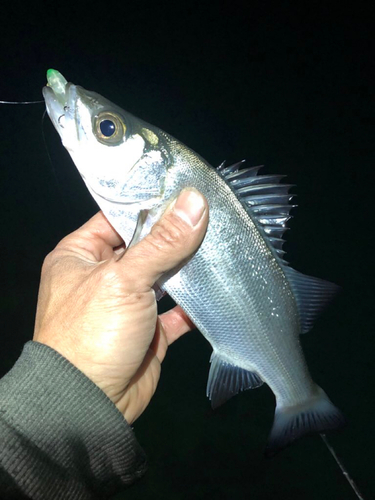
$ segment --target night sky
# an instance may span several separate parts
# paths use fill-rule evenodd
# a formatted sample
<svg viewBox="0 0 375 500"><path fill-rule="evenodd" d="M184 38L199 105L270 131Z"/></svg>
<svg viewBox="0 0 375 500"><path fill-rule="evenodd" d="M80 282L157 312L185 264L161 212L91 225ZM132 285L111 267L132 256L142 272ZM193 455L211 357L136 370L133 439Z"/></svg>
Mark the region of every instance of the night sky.
<svg viewBox="0 0 375 500"><path fill-rule="evenodd" d="M23 101L40 100L48 67L58 69L68 80L99 93L139 117L169 132L216 166L226 159L229 163L246 158L249 166L265 164L264 173L286 174L297 196L286 247L288 260L299 271L337 283L343 291L301 341L312 375L349 420L347 428L331 437L331 442L368 500L375 497L373 453L375 449L374 416L374 282L370 275L374 261L373 226L375 137L374 73L374 5L371 10L356 2L349 9L338 3L308 2L304 7L292 7L287 1L274 8L267 2L250 2L246 9L237 2L175 2L94 2L24 3L13 2L1 6L1 57L0 100ZM242 393L213 412L205 393L211 347L196 330L173 344L164 363L160 385L148 409L134 425L136 436L150 458L148 475L116 499L280 499L357 499L319 437L304 438L269 461L262 454L273 419L274 397L266 386ZM83 223L98 210L47 116L42 124L43 104L23 106L0 105L1 126L0 147L1 260L0 284L1 331L0 374L5 374L19 357L23 344L32 338L40 271L43 259L63 237ZM171 307L170 299L163 299L161 310Z"/></svg>

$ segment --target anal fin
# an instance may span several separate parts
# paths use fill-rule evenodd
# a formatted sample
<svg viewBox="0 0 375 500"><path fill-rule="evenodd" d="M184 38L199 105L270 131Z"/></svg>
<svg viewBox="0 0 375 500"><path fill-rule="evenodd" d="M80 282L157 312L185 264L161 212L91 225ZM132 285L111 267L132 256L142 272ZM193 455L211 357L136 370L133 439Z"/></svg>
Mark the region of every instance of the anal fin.
<svg viewBox="0 0 375 500"><path fill-rule="evenodd" d="M263 384L263 382L259 375L254 372L249 371L232 364L214 351L211 357L211 364L207 386L207 395L211 401L212 408L215 408L219 406L239 392L244 390L258 387Z"/></svg>

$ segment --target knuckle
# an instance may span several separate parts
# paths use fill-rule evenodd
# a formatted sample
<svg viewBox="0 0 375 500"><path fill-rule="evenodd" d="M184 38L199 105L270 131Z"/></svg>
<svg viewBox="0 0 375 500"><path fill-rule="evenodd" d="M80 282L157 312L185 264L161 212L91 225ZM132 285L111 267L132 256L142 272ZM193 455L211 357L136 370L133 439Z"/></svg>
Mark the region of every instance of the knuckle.
<svg viewBox="0 0 375 500"><path fill-rule="evenodd" d="M49 252L44 259L42 266L42 270L44 270L44 271L51 267L54 259L53 252Z"/></svg>
<svg viewBox="0 0 375 500"><path fill-rule="evenodd" d="M95 273L91 274L93 280L100 283L104 287L112 288L116 285L121 286L123 280L121 275L117 266L109 265L103 265L96 268Z"/></svg>
<svg viewBox="0 0 375 500"><path fill-rule="evenodd" d="M44 259L42 266L42 274L45 274L51 271L52 269L58 261L59 259L58 253L55 248L54 250L47 254L47 255Z"/></svg>
<svg viewBox="0 0 375 500"><path fill-rule="evenodd" d="M177 217L172 215L170 215L160 220L158 224L154 225L150 233L149 243L159 250L174 248L175 249L180 249L185 243L188 237L187 230L189 227L186 223Z"/></svg>

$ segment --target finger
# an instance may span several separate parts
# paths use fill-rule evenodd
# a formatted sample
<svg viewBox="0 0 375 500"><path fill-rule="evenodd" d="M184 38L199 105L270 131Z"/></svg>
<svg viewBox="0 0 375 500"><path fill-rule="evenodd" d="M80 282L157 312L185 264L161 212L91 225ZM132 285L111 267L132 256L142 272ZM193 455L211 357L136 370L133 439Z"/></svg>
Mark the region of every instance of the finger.
<svg viewBox="0 0 375 500"><path fill-rule="evenodd" d="M160 321L161 321L164 333L167 339L168 345L172 344L176 340L184 334L196 328L194 324L182 309L180 306L175 306L175 307L159 316Z"/></svg>
<svg viewBox="0 0 375 500"><path fill-rule="evenodd" d="M123 240L107 220L101 211L96 214L91 219L78 229L63 239L56 248L72 251L76 254L78 253L81 257L90 261L98 262L109 259L113 256L113 248L118 247L123 244Z"/></svg>
<svg viewBox="0 0 375 500"><path fill-rule="evenodd" d="M191 188L183 190L175 202L163 215L157 223L152 227L151 231L144 239L128 250L123 259L119 262L126 267L129 285L135 288L130 292L147 292L164 273L184 264L198 248L204 237L208 222L208 205L206 199L197 191Z"/></svg>

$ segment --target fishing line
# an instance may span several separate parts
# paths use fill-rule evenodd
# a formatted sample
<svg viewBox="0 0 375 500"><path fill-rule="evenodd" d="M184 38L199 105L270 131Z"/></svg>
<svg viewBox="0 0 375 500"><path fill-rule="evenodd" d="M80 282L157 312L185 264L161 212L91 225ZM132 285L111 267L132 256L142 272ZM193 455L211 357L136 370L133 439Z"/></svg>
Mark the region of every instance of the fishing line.
<svg viewBox="0 0 375 500"><path fill-rule="evenodd" d="M0 100L0 104L9 104L13 105L22 104L35 104L44 103L44 100L36 101L18 101L20 102L14 101L6 101Z"/></svg>
<svg viewBox="0 0 375 500"><path fill-rule="evenodd" d="M62 202L67 213L70 215L70 210L68 206L65 201L64 197L61 191L60 185L48 148L43 126L44 126L44 119L46 114L46 110L44 110L41 121L41 131L44 145L46 154L50 164L53 177L54 177L55 183L59 192ZM45 102L44 100L28 101L10 101L0 100L0 104L9 105L19 105L40 104L44 104ZM64 220L66 218L61 218Z"/></svg>
<svg viewBox="0 0 375 500"><path fill-rule="evenodd" d="M55 167L50 155L44 130L44 120L47 112L48 111L44 110L41 121L41 131L44 145L46 154L50 164L53 177L54 177L55 183L66 212L70 218L71 210L65 200L56 171ZM64 221L64 225L69 232L72 231L68 227ZM65 217L61 218L65 221Z"/></svg>
<svg viewBox="0 0 375 500"><path fill-rule="evenodd" d="M346 468L342 462L338 457L336 453L333 448L328 441L326 435L321 433L320 435L323 441L333 457L340 468L343 474L356 494L359 500L365 500L365 499L359 490L359 489L355 482L349 474Z"/></svg>

